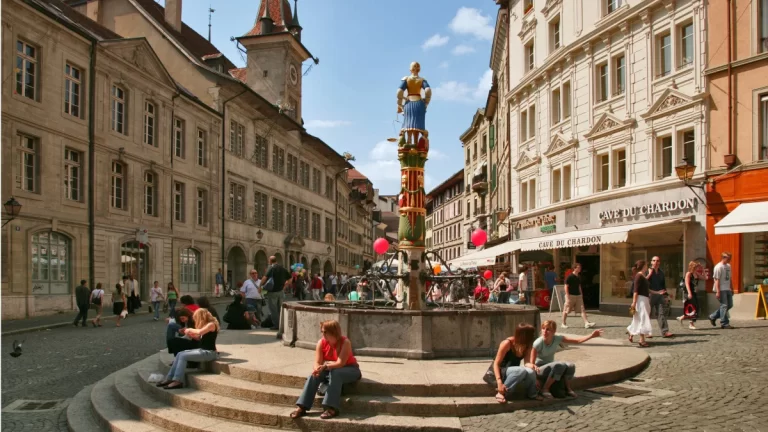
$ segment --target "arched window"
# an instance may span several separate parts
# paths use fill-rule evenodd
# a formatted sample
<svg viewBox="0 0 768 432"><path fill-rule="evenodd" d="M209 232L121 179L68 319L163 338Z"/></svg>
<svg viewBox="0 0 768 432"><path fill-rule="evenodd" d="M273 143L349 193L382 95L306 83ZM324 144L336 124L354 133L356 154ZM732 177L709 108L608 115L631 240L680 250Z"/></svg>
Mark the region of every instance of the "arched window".
<svg viewBox="0 0 768 432"><path fill-rule="evenodd" d="M181 250L180 256L181 268L181 292L198 292L200 289L200 253L194 249L189 248Z"/></svg>
<svg viewBox="0 0 768 432"><path fill-rule="evenodd" d="M31 245L32 295L47 294L70 294L71 290L70 252L71 248L70 240L62 234L52 231L45 231L33 235Z"/></svg>

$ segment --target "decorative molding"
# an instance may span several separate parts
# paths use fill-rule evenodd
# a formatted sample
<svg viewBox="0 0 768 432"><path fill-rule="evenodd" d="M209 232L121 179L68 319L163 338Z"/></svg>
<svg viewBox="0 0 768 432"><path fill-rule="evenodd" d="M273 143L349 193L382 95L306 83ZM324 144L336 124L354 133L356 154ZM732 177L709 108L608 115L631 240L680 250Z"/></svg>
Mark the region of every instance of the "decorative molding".
<svg viewBox="0 0 768 432"><path fill-rule="evenodd" d="M703 102L708 93L703 92L693 96L689 96L672 87L670 87L663 91L656 100L646 112L640 115L645 120L652 120L662 116L688 108Z"/></svg>
<svg viewBox="0 0 768 432"><path fill-rule="evenodd" d="M550 18L550 14L555 13L555 9L562 5L562 0L547 0L544 7L539 11L547 18L545 19L549 20Z"/></svg>
<svg viewBox="0 0 768 432"><path fill-rule="evenodd" d="M564 137L561 133L554 133L549 146L543 154L548 158L549 158L565 151L573 148L577 146L578 140L574 138L568 139Z"/></svg>
<svg viewBox="0 0 768 432"><path fill-rule="evenodd" d="M519 33L518 32L518 37L522 40L527 40L530 34L534 32L537 22L536 18L534 15L530 20L526 21L524 20Z"/></svg>
<svg viewBox="0 0 768 432"><path fill-rule="evenodd" d="M590 141L592 141L600 137L609 135L634 126L635 122L633 118L622 120L611 113L605 112L596 120L594 125L589 132L583 135Z"/></svg>
<svg viewBox="0 0 768 432"><path fill-rule="evenodd" d="M532 158L528 156L524 150L519 157L517 163L514 168L518 172L539 163L540 162L540 158L538 155Z"/></svg>
<svg viewBox="0 0 768 432"><path fill-rule="evenodd" d="M643 9L639 14L639 16L644 26L648 26L649 25L651 21L650 16L650 10L648 9Z"/></svg>

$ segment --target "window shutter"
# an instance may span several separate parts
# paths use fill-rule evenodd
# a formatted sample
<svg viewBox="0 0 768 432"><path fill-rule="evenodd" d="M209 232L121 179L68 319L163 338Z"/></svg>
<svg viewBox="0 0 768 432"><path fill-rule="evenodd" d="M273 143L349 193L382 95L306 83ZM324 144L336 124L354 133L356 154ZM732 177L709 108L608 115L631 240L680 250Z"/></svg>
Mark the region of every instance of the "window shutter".
<svg viewBox="0 0 768 432"><path fill-rule="evenodd" d="M493 150L495 146L495 127L494 125L490 125L489 136L490 134L489 143L489 150Z"/></svg>

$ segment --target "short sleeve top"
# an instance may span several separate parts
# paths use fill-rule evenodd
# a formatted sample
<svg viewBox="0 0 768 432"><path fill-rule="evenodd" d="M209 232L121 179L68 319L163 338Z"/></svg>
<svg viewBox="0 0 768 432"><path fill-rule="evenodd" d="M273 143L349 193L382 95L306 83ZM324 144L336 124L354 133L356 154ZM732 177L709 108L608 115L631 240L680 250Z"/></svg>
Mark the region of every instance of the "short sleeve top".
<svg viewBox="0 0 768 432"><path fill-rule="evenodd" d="M558 351L559 347L565 337L561 335L554 335L552 343L547 345L543 337L540 337L535 340L533 344L533 348L536 349L537 358L535 363L540 366L541 365L554 362L555 353Z"/></svg>
<svg viewBox="0 0 768 432"><path fill-rule="evenodd" d="M636 293L640 296L649 297L650 291L650 285L648 280L639 273L635 275L634 284L634 288Z"/></svg>
<svg viewBox="0 0 768 432"><path fill-rule="evenodd" d="M566 280L567 290L569 295L582 295L579 289L581 281L578 276L574 274L570 274Z"/></svg>

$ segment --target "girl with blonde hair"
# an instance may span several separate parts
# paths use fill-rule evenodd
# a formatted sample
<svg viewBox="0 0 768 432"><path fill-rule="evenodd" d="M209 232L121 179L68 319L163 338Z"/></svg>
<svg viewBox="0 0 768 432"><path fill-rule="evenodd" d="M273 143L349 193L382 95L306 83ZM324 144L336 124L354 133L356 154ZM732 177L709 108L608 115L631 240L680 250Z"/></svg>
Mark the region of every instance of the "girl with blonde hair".
<svg viewBox="0 0 768 432"><path fill-rule="evenodd" d="M185 329L183 333L192 339L200 341L200 348L193 349L182 351L177 354L165 380L157 384L158 387L163 387L166 389L176 389L184 387L185 373L186 366L189 361L198 362L214 361L218 356L215 343L220 328L219 323L208 310L201 308L194 312L193 319L195 325L195 329Z"/></svg>

